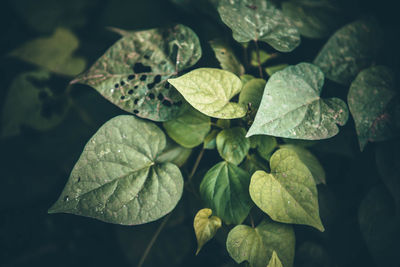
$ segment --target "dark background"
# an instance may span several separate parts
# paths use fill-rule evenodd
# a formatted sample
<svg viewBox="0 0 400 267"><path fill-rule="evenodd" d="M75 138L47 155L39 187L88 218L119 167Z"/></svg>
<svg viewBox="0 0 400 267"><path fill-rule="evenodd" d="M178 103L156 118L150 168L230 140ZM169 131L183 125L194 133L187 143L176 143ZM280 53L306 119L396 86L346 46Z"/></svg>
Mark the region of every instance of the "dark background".
<svg viewBox="0 0 400 267"><path fill-rule="evenodd" d="M63 214L48 215L47 210L59 195L86 142L105 121L124 112L102 98L94 89L78 85L73 87L72 94L77 104L90 118L90 122L83 120L78 110L71 110L66 118L58 127L46 132L39 132L24 126L21 135L0 140L1 157L0 163L0 266L135 266L160 222L156 222L141 226L129 227L108 224L89 218ZM7 56L8 53L28 40L51 34L57 26L68 26L80 39L81 45L76 54L86 58L89 66L110 46L118 39L117 35L105 29L107 25L131 30L152 28L174 22L182 23L192 28L199 36L202 43L203 57L197 66L218 67L207 41L216 37L231 36L230 31L219 22L214 12L205 12L200 8L202 1L196 1L195 7L186 10L165 0L136 1L130 0L107 1L93 0L11 0L1 2L1 23L0 106L4 103L10 83L19 74L37 68ZM296 226L296 266L376 266L360 232L357 217L357 211L362 199L373 186L382 184L375 166L374 145L369 145L363 153L359 152L351 118L338 137L325 142L313 150L321 161L326 171L328 186L319 186L321 216L327 230L324 234L305 226ZM149 256L144 266L230 266L233 262L229 257L224 246L224 230L220 231L218 237L205 246L199 256L195 257L196 243L192 225L195 210L201 208L200 202L185 192L182 200ZM399 14L394 1L382 0L378 1L355 1L344 15L350 21L367 14L375 15L385 30L385 46L380 57L380 62L399 70ZM311 61L326 40L310 40L302 37L302 44L292 53L283 56L278 60L288 63L297 63L303 60ZM59 93L66 89L69 79L54 74L48 85ZM216 153L207 151L198 173L202 173L218 160ZM335 94L345 99L346 90L335 90ZM328 83L327 88L339 88L338 84ZM193 163L196 150L188 161ZM393 252L400 249L392 246Z"/></svg>

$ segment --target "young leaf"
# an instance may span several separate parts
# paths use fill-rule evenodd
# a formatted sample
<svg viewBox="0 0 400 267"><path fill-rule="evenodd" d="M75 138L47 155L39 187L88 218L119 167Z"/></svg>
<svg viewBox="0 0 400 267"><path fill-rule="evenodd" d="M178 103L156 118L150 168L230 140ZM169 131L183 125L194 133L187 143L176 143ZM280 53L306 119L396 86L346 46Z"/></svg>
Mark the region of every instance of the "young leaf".
<svg viewBox="0 0 400 267"><path fill-rule="evenodd" d="M263 50L259 50L258 54L256 50L252 50L251 53L251 57L250 64L254 67L258 67L260 60L260 65L262 65L268 61L269 59L273 58L273 55L270 54Z"/></svg>
<svg viewBox="0 0 400 267"><path fill-rule="evenodd" d="M271 258L267 267L283 267L283 266L278 256L274 250L271 257Z"/></svg>
<svg viewBox="0 0 400 267"><path fill-rule="evenodd" d="M212 239L215 235L217 231L222 225L221 219L216 216L212 216L212 210L210 209L205 208L198 211L194 219L194 228L197 240L198 246L196 253L196 255L198 254L205 243Z"/></svg>
<svg viewBox="0 0 400 267"><path fill-rule="evenodd" d="M251 108L258 109L259 106L261 101L264 90L266 83L266 81L262 79L252 79L245 84L242 89L239 96L239 103L246 105L246 106L250 104Z"/></svg>
<svg viewBox="0 0 400 267"><path fill-rule="evenodd" d="M177 144L168 138L167 141L165 149L162 152L157 158L157 162L160 163L170 162L173 163L179 167L180 167L185 164L185 163L190 156L192 151L192 149L187 148L183 147L178 144Z"/></svg>
<svg viewBox="0 0 400 267"><path fill-rule="evenodd" d="M289 149L295 152L299 159L308 169L311 173L314 179L316 184L326 184L326 181L325 172L321 164L317 158L309 151L303 147L289 144L285 145L281 145L280 147L282 148Z"/></svg>
<svg viewBox="0 0 400 267"><path fill-rule="evenodd" d="M233 128L225 129L218 134L216 141L217 149L221 157L227 161L232 163L236 165L240 164L243 160L250 148L250 141L245 137L246 133L246 129L239 127L235 127Z"/></svg>
<svg viewBox="0 0 400 267"><path fill-rule="evenodd" d="M69 179L57 202L50 208L49 213L70 213L95 218L106 222L127 225L142 224L156 220L172 211L181 197L183 188L183 179L179 168L170 162L158 163L157 158L165 148L166 140L164 133L153 123L143 121L129 115L121 115L105 123L89 141L72 171Z"/></svg>
<svg viewBox="0 0 400 267"><path fill-rule="evenodd" d="M245 171L231 163L227 162L220 162L211 168L204 177L200 185L200 193L207 206L213 210L217 216L221 218L226 224L240 224L247 216L252 206L252 203L248 191L250 179L250 175Z"/></svg>
<svg viewBox="0 0 400 267"><path fill-rule="evenodd" d="M79 57L74 57L73 54L79 45L79 41L73 33L67 29L63 28L57 28L53 35L49 37L39 38L26 43L12 51L10 55L22 60L36 65L56 73L69 76L73 76L78 74L84 70L86 66L86 63L84 59Z"/></svg>
<svg viewBox="0 0 400 267"><path fill-rule="evenodd" d="M355 78L359 71L371 65L380 50L382 36L382 32L375 20L358 20L343 27L337 31L335 33L327 42L314 60L314 64L320 67L328 79L344 85L348 85Z"/></svg>
<svg viewBox="0 0 400 267"><path fill-rule="evenodd" d="M269 66L265 68L266 73L270 76L272 76L274 73L279 71L282 70L288 66L288 64L279 64L277 65Z"/></svg>
<svg viewBox="0 0 400 267"><path fill-rule="evenodd" d="M210 118L204 115L193 108L189 107L189 109L184 112L178 117L169 121L162 123L168 135L176 142L184 147L188 148L192 148L197 146L202 143L206 136L209 132L211 127L211 123Z"/></svg>
<svg viewBox="0 0 400 267"><path fill-rule="evenodd" d="M245 70L243 66L236 57L235 55L229 46L221 40L217 39L218 40L213 40L209 42L214 52L216 57L220 63L222 69L229 71L237 75L238 76L243 75Z"/></svg>
<svg viewBox="0 0 400 267"><path fill-rule="evenodd" d="M383 141L396 135L395 128L395 113L392 106L399 103L393 103L397 95L395 88L395 74L389 68L382 66L374 66L360 72L352 83L348 95L348 102L349 108L354 120L356 128L361 151L363 150L368 141Z"/></svg>
<svg viewBox="0 0 400 267"><path fill-rule="evenodd" d="M43 84L50 79L50 73L41 70L39 71L27 72L17 76L11 85L4 104L2 115L2 137L7 137L17 135L20 133L20 127L25 125L41 131L49 130L59 124L64 118L68 110L69 106L54 95L50 88L49 88Z"/></svg>
<svg viewBox="0 0 400 267"><path fill-rule="evenodd" d="M275 137L263 135L256 135L250 137L251 146L252 148L256 148L261 157L269 161L272 153L277 146L277 141Z"/></svg>
<svg viewBox="0 0 400 267"><path fill-rule="evenodd" d="M246 225L238 225L229 232L226 244L228 252L233 259L238 263L246 261L250 263L250 267L265 267L272 257L273 252L276 251L280 256L284 266L287 267L291 267L293 264L295 249L295 236L292 226L278 223L265 219L255 228L250 227Z"/></svg>
<svg viewBox="0 0 400 267"><path fill-rule="evenodd" d="M94 88L107 99L125 111L133 113L140 117L158 121L167 121L177 116L181 102L179 94L168 85L167 79L176 76L178 72L193 66L201 56L201 48L197 35L188 27L182 25L132 32L116 30L123 37L105 52L89 70L76 78L72 83L80 83L88 85Z"/></svg>
<svg viewBox="0 0 400 267"><path fill-rule="evenodd" d="M259 208L265 212L275 221L286 223L303 224L312 226L321 231L325 231L319 216L317 189L315 182L311 173L293 150L282 148L272 155L270 162L271 173L267 173L263 171L258 171L253 174L250 185L249 190L251 198Z"/></svg>
<svg viewBox="0 0 400 267"><path fill-rule="evenodd" d="M316 140L329 138L337 134L339 131L337 124L341 126L345 124L348 118L348 112L346 104L341 100L337 98L322 99L320 95L324 81L324 75L318 67L308 63L301 63L294 66L290 66L272 75L269 80L265 88L262 100L253 124L246 135L249 136L259 134L298 139Z"/></svg>
<svg viewBox="0 0 400 267"><path fill-rule="evenodd" d="M283 52L289 52L296 48L300 43L300 35L296 27L283 15L281 11L274 6L271 1L261 0L221 0L218 9L218 11L222 20L233 32L233 38L240 43L259 40L267 43L277 50Z"/></svg>
<svg viewBox="0 0 400 267"><path fill-rule="evenodd" d="M232 73L224 70L209 68L199 68L177 78L168 80L183 96L192 106L201 112L211 117L226 119L240 118L245 116L246 112L246 108L244 105L236 103L230 101L235 95L239 93L242 87L242 83L238 77Z"/></svg>
<svg viewBox="0 0 400 267"><path fill-rule="evenodd" d="M209 149L211 150L216 148L216 138L219 132L219 131L214 129L204 138L204 142L203 147L205 149Z"/></svg>

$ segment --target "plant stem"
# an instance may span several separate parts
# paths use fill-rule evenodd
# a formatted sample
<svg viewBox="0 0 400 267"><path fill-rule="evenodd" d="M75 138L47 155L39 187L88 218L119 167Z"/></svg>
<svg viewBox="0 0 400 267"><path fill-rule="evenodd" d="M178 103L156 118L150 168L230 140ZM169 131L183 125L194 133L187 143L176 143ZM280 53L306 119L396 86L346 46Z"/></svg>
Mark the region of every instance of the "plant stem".
<svg viewBox="0 0 400 267"><path fill-rule="evenodd" d="M264 79L263 74L262 68L261 65L260 56L260 52L258 44L258 41L257 40L253 41L255 42L256 50L257 60L259 72L260 78Z"/></svg>
<svg viewBox="0 0 400 267"><path fill-rule="evenodd" d="M204 148L202 148L202 149L198 155L198 156L193 167L191 172L188 178L188 183L190 183L196 171L203 156L204 152Z"/></svg>
<svg viewBox="0 0 400 267"><path fill-rule="evenodd" d="M249 214L249 218L251 223L252 228L255 228L254 220L251 214Z"/></svg>

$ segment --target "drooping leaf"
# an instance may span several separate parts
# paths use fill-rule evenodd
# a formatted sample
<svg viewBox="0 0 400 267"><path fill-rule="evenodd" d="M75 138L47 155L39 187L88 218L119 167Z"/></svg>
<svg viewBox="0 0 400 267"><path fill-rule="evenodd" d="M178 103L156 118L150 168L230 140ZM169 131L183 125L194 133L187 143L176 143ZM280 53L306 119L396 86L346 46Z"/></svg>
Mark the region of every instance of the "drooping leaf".
<svg viewBox="0 0 400 267"><path fill-rule="evenodd" d="M230 102L233 97L239 93L242 87L242 83L238 77L232 73L224 70L209 68L199 68L177 78L168 80L183 96L192 106L201 112L211 117L226 119L240 118L246 115L246 107L241 104Z"/></svg>
<svg viewBox="0 0 400 267"><path fill-rule="evenodd" d="M173 141L168 138L167 141L165 149L162 152L157 158L157 162L160 163L164 163L169 162L173 163L179 167L180 167L185 164L185 163L190 156L192 151L192 149L186 148L177 144Z"/></svg>
<svg viewBox="0 0 400 267"><path fill-rule="evenodd" d="M188 148L192 148L197 146L202 143L206 136L209 132L211 127L211 123L210 118L205 115L190 107L180 115L180 116L176 118L163 123L163 125L168 135L176 142L184 147Z"/></svg>
<svg viewBox="0 0 400 267"><path fill-rule="evenodd" d="M221 219L216 216L212 216L212 210L210 209L205 208L198 211L194 219L194 228L197 240L198 246L196 253L196 255L198 254L205 243L206 243L214 237L217 231L222 225Z"/></svg>
<svg viewBox="0 0 400 267"><path fill-rule="evenodd" d="M348 112L346 104L341 100L337 98L322 99L320 95L324 81L324 75L318 67L308 63L301 63L294 66L290 66L272 75L266 85L260 106L254 121L246 136L261 134L297 139L317 140L329 138L337 134L340 130L336 124L343 126L348 118Z"/></svg>
<svg viewBox="0 0 400 267"><path fill-rule="evenodd" d="M252 148L256 148L260 156L267 160L270 160L271 155L274 150L277 146L278 144L276 138L271 136L263 135L256 135L250 137L251 146Z"/></svg>
<svg viewBox="0 0 400 267"><path fill-rule="evenodd" d="M36 65L52 72L64 75L71 76L77 75L85 69L86 62L83 58L72 56L79 45L79 41L73 33L67 29L63 28L57 28L53 35L49 37L39 38L29 41L12 51L10 55L19 59Z"/></svg>
<svg viewBox="0 0 400 267"><path fill-rule="evenodd" d="M300 35L296 27L284 16L280 10L275 7L271 1L261 0L221 0L218 9L218 11L222 20L233 32L233 38L240 43L259 40L267 43L277 50L283 52L290 52L300 44Z"/></svg>
<svg viewBox="0 0 400 267"><path fill-rule="evenodd" d="M107 50L88 71L77 77L72 83L80 83L88 85L94 88L107 99L125 111L133 113L140 117L158 121L167 121L177 116L182 101L178 93L168 84L167 80L175 76L181 71L194 65L201 56L201 48L197 35L189 28L182 25L132 32L114 29L123 37Z"/></svg>
<svg viewBox="0 0 400 267"><path fill-rule="evenodd" d="M210 41L211 48L213 49L214 53L220 64L222 69L229 71L239 76L243 75L245 70L243 66L236 57L234 53L230 47L220 39L216 39L218 40L214 40Z"/></svg>
<svg viewBox="0 0 400 267"><path fill-rule="evenodd" d="M269 66L265 68L266 73L270 76L272 76L274 73L279 71L282 70L288 66L290 65L287 64L279 64L277 65Z"/></svg>
<svg viewBox="0 0 400 267"><path fill-rule="evenodd" d="M354 120L356 128L361 151L363 150L368 141L383 141L396 135L395 114L394 106L400 104L400 102L395 100L397 93L395 89L395 82L396 78L394 72L389 68L382 66L374 66L360 72L352 83L348 95L348 102L349 108Z"/></svg>
<svg viewBox="0 0 400 267"><path fill-rule="evenodd" d="M266 83L266 81L262 79L252 79L245 84L242 89L239 96L239 103L246 105L246 106L250 104L251 108L258 109L259 106L262 98L263 93Z"/></svg>
<svg viewBox="0 0 400 267"><path fill-rule="evenodd" d="M211 168L204 177L200 185L200 193L202 198L205 202L206 206L212 209L215 213L215 215L222 219L227 224L240 224L247 216L252 206L252 203L248 191L250 179L250 175L245 171L231 163L227 162L220 162Z"/></svg>
<svg viewBox="0 0 400 267"><path fill-rule="evenodd" d="M221 157L227 161L232 163L236 165L240 164L243 160L250 148L250 143L249 139L245 137L246 133L246 129L239 127L235 127L233 128L225 129L218 134L216 141L217 149Z"/></svg>
<svg viewBox="0 0 400 267"><path fill-rule="evenodd" d="M238 225L229 232L226 243L227 249L231 257L238 263L246 261L250 263L250 267L265 267L270 260L274 251L278 253L282 262L284 267L291 267L293 264L295 244L295 236L292 226L274 222L267 219L264 219L255 229L246 225Z"/></svg>
<svg viewBox="0 0 400 267"><path fill-rule="evenodd" d="M321 164L317 158L309 151L303 147L300 146L287 144L288 145L281 145L280 147L282 148L289 149L295 152L299 159L308 169L311 173L314 179L316 184L326 184L326 181L325 172Z"/></svg>
<svg viewBox="0 0 400 267"><path fill-rule="evenodd" d="M299 30L300 34L309 38L323 38L329 35L341 25L344 21L343 11L338 4L339 1L325 0L291 0L282 3L282 10L285 15L289 17Z"/></svg>
<svg viewBox="0 0 400 267"><path fill-rule="evenodd" d="M205 149L209 149L211 150L216 148L216 138L219 132L220 131L213 129L204 139L203 148Z"/></svg>
<svg viewBox="0 0 400 267"><path fill-rule="evenodd" d="M153 123L140 120L130 115L122 115L112 119L103 125L88 142L72 171L69 179L57 202L50 208L49 213L70 213L95 218L107 222L128 225L142 224L156 220L168 213L174 208L181 197L183 188L183 179L178 167L171 163L157 163L157 158L165 148L166 140L164 133Z"/></svg>
<svg viewBox="0 0 400 267"><path fill-rule="evenodd" d="M287 223L311 225L321 231L325 231L319 216L317 189L315 182L311 173L293 150L282 148L273 154L270 160L271 173L267 173L263 171L257 171L252 175L249 191L252 199L259 208L265 212L275 221Z"/></svg>
<svg viewBox="0 0 400 267"><path fill-rule="evenodd" d="M278 256L274 250L271 257L271 258L267 267L283 267L281 262Z"/></svg>
<svg viewBox="0 0 400 267"><path fill-rule="evenodd" d="M320 67L325 74L327 78L338 83L346 85L350 84L351 82L361 70L371 65L380 50L382 38L382 32L375 20L359 20L346 25L337 31L335 33L327 42L314 60L314 64Z"/></svg>
<svg viewBox="0 0 400 267"><path fill-rule="evenodd" d="M17 76L10 86L3 108L2 117L2 137L14 136L19 134L21 126L28 126L40 131L48 130L56 126L64 119L69 107L67 103L55 95L45 84L50 78L50 73L41 70L39 71L27 72Z"/></svg>

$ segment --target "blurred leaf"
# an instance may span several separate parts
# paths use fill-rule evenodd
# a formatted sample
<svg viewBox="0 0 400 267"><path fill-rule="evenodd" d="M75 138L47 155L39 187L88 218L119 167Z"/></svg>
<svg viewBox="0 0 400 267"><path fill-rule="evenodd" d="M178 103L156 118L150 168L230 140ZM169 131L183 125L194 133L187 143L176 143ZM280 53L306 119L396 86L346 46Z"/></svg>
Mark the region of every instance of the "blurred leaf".
<svg viewBox="0 0 400 267"><path fill-rule="evenodd" d="M296 252L296 263L298 263L299 267L333 267L333 263L332 265L331 262L328 252L321 246L315 243L314 243L307 241L300 245Z"/></svg>
<svg viewBox="0 0 400 267"><path fill-rule="evenodd" d="M216 57L220 63L222 69L229 71L239 76L244 74L244 67L236 57L234 53L230 47L220 39L216 39L209 42L214 52Z"/></svg>
<svg viewBox="0 0 400 267"><path fill-rule="evenodd" d="M271 258L267 267L283 267L281 262L278 256L274 250L271 257Z"/></svg>
<svg viewBox="0 0 400 267"><path fill-rule="evenodd" d="M212 239L215 235L217 231L222 225L221 219L216 216L210 216L212 215L212 211L213 210L205 208L207 209L202 209L198 211L194 219L194 228L197 240L198 246L196 253L196 255L198 254L205 243Z"/></svg>
<svg viewBox="0 0 400 267"><path fill-rule="evenodd" d="M262 65L270 59L273 58L273 55L270 54L263 50L259 50L260 64ZM255 67L258 67L258 58L257 51L253 50L251 52L251 59L250 64Z"/></svg>
<svg viewBox="0 0 400 267"><path fill-rule="evenodd" d="M247 134L249 136L260 134L297 139L317 140L329 138L337 134L340 130L336 124L343 126L348 118L348 112L346 104L341 100L337 98L322 99L320 96L324 80L324 75L320 69L316 66L308 63L301 63L294 66L288 67L281 71L277 72L270 77L265 88L262 100L254 121Z"/></svg>
<svg viewBox="0 0 400 267"><path fill-rule="evenodd" d="M107 99L125 111L133 113L140 117L158 121L166 121L177 116L182 102L178 93L168 85L167 79L174 77L181 71L193 66L201 56L201 48L197 35L189 28L182 25L141 31L129 32L113 29L124 36L107 50L88 71L78 76L72 83L81 83L93 87Z"/></svg>
<svg viewBox="0 0 400 267"><path fill-rule="evenodd" d="M248 74L244 74L240 76L241 81L243 86L244 87L246 83L256 78L252 75Z"/></svg>
<svg viewBox="0 0 400 267"><path fill-rule="evenodd" d="M354 120L356 128L361 152L369 140L371 142L386 140L397 135L396 130L395 120L400 118L394 118L395 114L393 106L397 104L400 108L400 101L394 102L397 95L395 82L396 78L394 72L389 68L382 66L374 66L360 72L352 83L348 95L348 102L349 108Z"/></svg>
<svg viewBox="0 0 400 267"><path fill-rule="evenodd" d="M190 156L192 151L192 149L187 148L183 147L169 139L167 139L167 141L166 146L162 152L157 158L157 162L160 163L164 163L169 162L173 163L179 167L180 167L185 164L187 160Z"/></svg>
<svg viewBox="0 0 400 267"><path fill-rule="evenodd" d="M221 0L218 9L220 15L222 20L233 32L233 38L240 43L259 40L267 43L277 50L283 52L290 52L300 44L300 35L296 27L273 5L272 1L260 0Z"/></svg>
<svg viewBox="0 0 400 267"><path fill-rule="evenodd" d="M259 170L267 171L268 170L267 165L267 163L263 161L263 159L258 156L256 155L258 154L251 154L246 156L245 160L241 163L240 168L244 169L245 170L251 175L253 175L253 173Z"/></svg>
<svg viewBox="0 0 400 267"><path fill-rule="evenodd" d="M224 70L209 68L200 68L192 71L177 78L168 80L183 96L193 107L208 116L217 118L226 119L240 118L245 116L246 112L245 106L230 101L235 95L239 93L242 87L242 83L238 77L230 72Z"/></svg>
<svg viewBox="0 0 400 267"><path fill-rule="evenodd" d="M224 129L225 129L230 127L230 123L231 121L227 119L219 119L216 121L216 125L221 128Z"/></svg>
<svg viewBox="0 0 400 267"><path fill-rule="evenodd" d="M263 135L256 135L250 137L250 142L252 146L252 148L256 148L260 156L269 161L272 153L277 146L278 144L276 138L271 136Z"/></svg>
<svg viewBox="0 0 400 267"><path fill-rule="evenodd" d="M244 128L238 127L233 128L225 129L220 132L217 136L216 141L217 149L220 155L223 159L236 165L240 164L243 160L250 148L250 141L245 137L246 131Z"/></svg>
<svg viewBox="0 0 400 267"><path fill-rule="evenodd" d="M239 96L239 103L246 105L246 106L250 104L251 108L258 109L259 106L261 101L264 90L266 83L266 81L262 79L252 79L245 84L242 89Z"/></svg>
<svg viewBox="0 0 400 267"><path fill-rule="evenodd" d="M203 144L204 149L209 149L211 150L216 148L216 138L219 132L219 130L215 130L214 128L204 139L204 146Z"/></svg>
<svg viewBox="0 0 400 267"><path fill-rule="evenodd" d="M12 51L10 55L19 59L36 65L56 73L69 76L73 76L78 74L84 70L86 66L86 61L80 57L74 57L73 54L79 45L79 41L75 35L70 30L63 28L57 28L52 36L39 38L29 41Z"/></svg>
<svg viewBox="0 0 400 267"><path fill-rule="evenodd" d="M127 115L122 115L112 119L105 123L89 141L72 171L69 179L57 202L49 209L49 213L70 213L95 218L106 222L127 225L142 224L156 220L170 212L174 208L181 197L183 188L183 178L177 166L171 163L156 163L157 156L161 154L165 147L166 141L165 135L155 124L137 119L133 116Z"/></svg>
<svg viewBox="0 0 400 267"><path fill-rule="evenodd" d="M250 227L246 225L239 225L233 228L229 233L226 243L227 249L231 257L238 263L246 261L250 263L250 267L265 267L271 258L274 251L276 251L280 256L284 266L287 267L291 267L293 263L295 248L295 236L292 226L278 223L265 219L255 228Z"/></svg>
<svg viewBox="0 0 400 267"><path fill-rule="evenodd" d="M299 158L295 152L289 149L281 148L272 155L270 162L271 173L260 171L255 172L251 178L249 190L252 199L258 207L266 213L275 221L286 223L303 224L315 227L321 231L325 231L320 219L318 203L318 195L316 185L311 173Z"/></svg>
<svg viewBox="0 0 400 267"><path fill-rule="evenodd" d="M265 68L266 73L270 76L271 76L275 73L289 66L288 64L279 64L277 65L269 66Z"/></svg>
<svg viewBox="0 0 400 267"><path fill-rule="evenodd" d="M351 82L361 70L371 65L372 63L379 53L382 42L382 32L375 20L369 19L371 20L359 20L344 26L334 33L327 42L314 60L314 64L320 67L328 79L344 85L350 84Z"/></svg>

